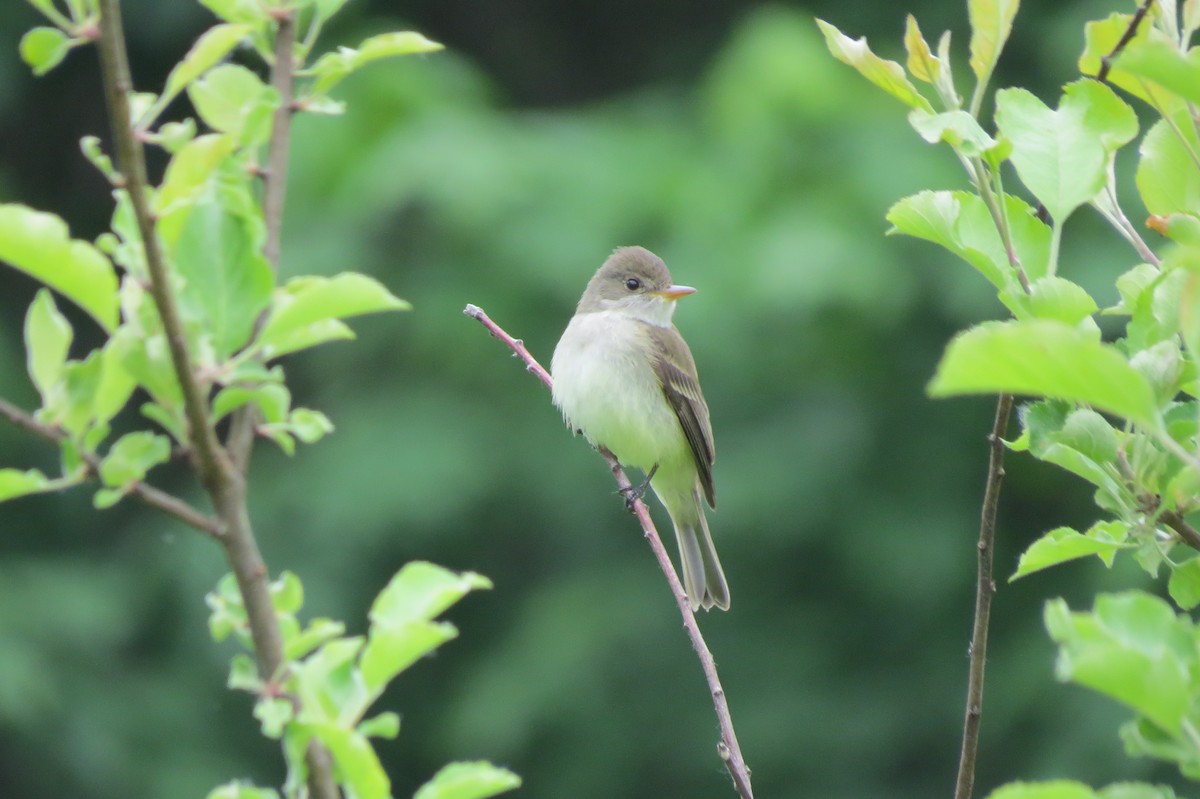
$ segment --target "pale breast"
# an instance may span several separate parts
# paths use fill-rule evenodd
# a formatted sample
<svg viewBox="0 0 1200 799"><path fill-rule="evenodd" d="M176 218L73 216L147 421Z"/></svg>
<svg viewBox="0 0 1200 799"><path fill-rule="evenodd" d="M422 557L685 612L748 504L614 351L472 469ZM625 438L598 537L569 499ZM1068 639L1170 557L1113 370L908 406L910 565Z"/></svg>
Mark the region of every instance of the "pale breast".
<svg viewBox="0 0 1200 799"><path fill-rule="evenodd" d="M660 384L652 369L646 353L647 340L641 323L613 313L601 312L578 315L572 319L554 352L551 369L554 380L553 398L570 427L581 430L592 443L609 448L623 463L645 470L662 461L679 457L687 446L676 416L663 396Z"/></svg>

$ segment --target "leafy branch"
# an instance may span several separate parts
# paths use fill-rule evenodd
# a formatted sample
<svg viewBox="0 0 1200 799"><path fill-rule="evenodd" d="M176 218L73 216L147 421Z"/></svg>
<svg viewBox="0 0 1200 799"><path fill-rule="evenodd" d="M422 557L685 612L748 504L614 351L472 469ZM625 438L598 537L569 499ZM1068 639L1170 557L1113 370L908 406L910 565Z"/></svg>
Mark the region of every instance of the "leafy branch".
<svg viewBox="0 0 1200 799"><path fill-rule="evenodd" d="M712 655L705 642L683 587L644 502L635 498L631 507L664 575L680 612L685 630L700 661L710 692L721 732L718 752L733 781L735 788L742 799L752 799L751 773L742 756L726 698ZM468 303L463 313L480 322L489 332L512 350L525 364L526 370L535 376L549 389L553 386L553 378L536 360L520 339L515 339L496 323L479 307ZM603 449L597 450L607 463L622 493L629 495L633 486L618 460L610 451Z"/></svg>

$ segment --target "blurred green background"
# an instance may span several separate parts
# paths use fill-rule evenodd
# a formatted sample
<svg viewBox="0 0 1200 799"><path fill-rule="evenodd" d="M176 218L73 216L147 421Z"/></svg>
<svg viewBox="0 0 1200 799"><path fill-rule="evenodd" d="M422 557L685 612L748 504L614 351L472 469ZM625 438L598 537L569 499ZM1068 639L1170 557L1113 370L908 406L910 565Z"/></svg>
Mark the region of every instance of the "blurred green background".
<svg viewBox="0 0 1200 799"><path fill-rule="evenodd" d="M718 663L759 796L846 799L950 796L957 762L975 574L975 545L993 400L929 401L922 390L955 330L1004 313L983 280L928 244L884 237L886 208L908 192L965 185L949 152L924 146L906 127L901 107L828 56L811 20L815 14L899 57L904 11L915 11L929 39L950 27L965 74L966 3L686 3L424 0L401 4L355 0L324 36L325 47L408 26L448 45L445 54L380 63L342 84L346 116L297 118L284 241L284 274L366 271L416 306L411 313L357 321L359 337L287 361L296 400L329 413L337 434L288 458L262 444L252 467L253 519L270 568L302 575L310 614L342 618L361 631L370 599L401 564L416 558L488 574L497 586L450 612L463 636L401 677L381 703L404 716L400 738L380 745L397 796L407 796L448 759L489 758L522 774L528 799L717 799L734 795L715 752L717 727L701 675L663 580L601 460L565 430L544 389L460 310L476 302L546 362L587 278L614 246L639 243L663 255L677 280L700 288L675 316L698 361L716 432L719 511L710 519L731 585L734 609L700 619ZM86 490L0 504L0 796L97 798L198 796L233 776L278 784L281 759L250 718L251 697L223 688L231 646L208 641L203 596L225 570L218 548L171 520L131 504L96 514ZM1137 570L1081 562L1007 586L1019 552L1037 535L1061 523L1087 527L1094 513L1086 486L1020 455L1009 459L997 549L998 581L977 793L1016 778L1175 778L1122 755L1112 703L1053 680L1053 649L1040 627L1041 602L1060 594L1078 606L1098 588L1145 584ZM106 185L77 151L80 135L107 134L94 50L79 50L49 76L35 80L16 57L20 34L40 21L25 3L0 4L0 198L64 214L77 237L95 238L112 211ZM1053 102L1082 45L1082 23L1133 3L1026 2L997 84L1027 86ZM212 18L191 3L125 2L135 82L153 89ZM1064 270L1108 305L1117 299L1111 280L1136 259L1086 211L1066 230ZM0 395L32 408L19 334L34 282L0 268ZM0 465L56 468L49 446L0 424ZM165 469L155 481L202 501L186 474Z"/></svg>

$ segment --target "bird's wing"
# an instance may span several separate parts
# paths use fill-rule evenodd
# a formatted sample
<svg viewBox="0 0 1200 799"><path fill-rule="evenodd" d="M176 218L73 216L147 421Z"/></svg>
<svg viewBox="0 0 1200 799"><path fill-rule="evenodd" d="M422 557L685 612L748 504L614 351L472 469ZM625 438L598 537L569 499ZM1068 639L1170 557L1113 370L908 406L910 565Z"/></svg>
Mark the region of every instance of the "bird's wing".
<svg viewBox="0 0 1200 799"><path fill-rule="evenodd" d="M675 358L654 358L653 367L665 397L675 413L691 449L706 498L710 506L715 508L715 492L712 473L715 454L709 411L699 386L694 359L686 343L674 327L665 328L647 324L649 334L656 345L655 351L659 353L675 353Z"/></svg>

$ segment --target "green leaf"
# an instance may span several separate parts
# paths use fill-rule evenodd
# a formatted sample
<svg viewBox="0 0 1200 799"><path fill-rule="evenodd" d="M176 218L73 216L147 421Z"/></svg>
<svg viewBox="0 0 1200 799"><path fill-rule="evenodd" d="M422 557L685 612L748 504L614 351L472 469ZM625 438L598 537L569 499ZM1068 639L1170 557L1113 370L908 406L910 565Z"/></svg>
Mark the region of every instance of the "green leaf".
<svg viewBox="0 0 1200 799"><path fill-rule="evenodd" d="M919 108L911 111L908 117L910 124L925 141L932 144L944 141L951 145L955 150L969 157L976 157L996 147L998 143L988 134L970 114L962 110L954 110L935 114Z"/></svg>
<svg viewBox="0 0 1200 799"><path fill-rule="evenodd" d="M1160 120L1152 126L1140 145L1140 156L1136 176L1136 183L1147 210L1153 214L1164 216L1177 212L1195 214L1200 207L1200 172L1194 159L1200 152L1200 138L1191 125L1177 131L1165 120Z"/></svg>
<svg viewBox="0 0 1200 799"><path fill-rule="evenodd" d="M212 69L188 87L188 94L198 114L209 127L232 136L243 146L255 146L265 143L269 139L273 115L280 102L278 91L264 84L255 73L240 65L224 64Z"/></svg>
<svg viewBox="0 0 1200 799"><path fill-rule="evenodd" d="M900 64L890 60L882 59L871 51L865 37L855 40L843 34L834 26L818 18L817 23L825 39L829 50L834 57L852 67L867 79L910 107L932 112L932 106L909 80Z"/></svg>
<svg viewBox="0 0 1200 799"><path fill-rule="evenodd" d="M361 657L360 666L364 685L372 697L377 696L395 676L443 644L457 637L458 631L453 625L443 622L419 621L408 621L384 626L373 624Z"/></svg>
<svg viewBox="0 0 1200 799"><path fill-rule="evenodd" d="M417 32L406 31L381 34L365 39L357 49L340 47L337 52L324 54L308 71L315 78L311 93L315 96L327 94L334 86L353 72L374 61L391 57L433 52L443 49L443 45L432 41Z"/></svg>
<svg viewBox="0 0 1200 799"><path fill-rule="evenodd" d="M251 33L252 25L223 23L214 26L202 34L182 60L173 68L166 80L163 93L151 108L139 119L139 126L145 127L184 89L208 70L222 61L239 42Z"/></svg>
<svg viewBox="0 0 1200 799"><path fill-rule="evenodd" d="M1102 415L1088 408L1081 408L1074 411L1068 416L1056 437L1057 442L1072 448L1099 464L1116 462L1119 447L1117 433Z"/></svg>
<svg viewBox="0 0 1200 799"><path fill-rule="evenodd" d="M1158 405L1150 384L1112 346L1104 344L1070 326L1050 320L985 323L960 334L950 344L929 387L930 395L936 397L981 393L1008 393L1034 395L1084 403L1150 427L1160 426Z"/></svg>
<svg viewBox="0 0 1200 799"><path fill-rule="evenodd" d="M1002 786L988 795L988 799L1097 799L1095 792L1089 787L1081 783L1063 780L1029 783L1020 782L1012 783Z"/></svg>
<svg viewBox="0 0 1200 799"><path fill-rule="evenodd" d="M99 472L101 479L106 486L120 488L141 481L150 469L169 460L171 447L169 439L163 436L146 431L136 431L123 436L114 443L100 465Z"/></svg>
<svg viewBox="0 0 1200 799"><path fill-rule="evenodd" d="M259 0L200 0L201 5L205 6L217 16L229 22L250 24L252 28L265 26L269 21L267 6Z"/></svg>
<svg viewBox="0 0 1200 799"><path fill-rule="evenodd" d="M966 192L925 191L898 201L889 211L886 219L894 226L888 234L901 233L936 243L963 259L999 289L1019 290L1013 268L1009 264L1005 248L987 208L979 196ZM1037 279L1046 273L1049 254L1050 229L1036 218L1032 208L1018 198L1008 195L1005 199L1014 248L1030 279Z"/></svg>
<svg viewBox="0 0 1200 799"><path fill-rule="evenodd" d="M263 735L273 739L281 738L286 728L295 718L295 705L290 698L275 696L263 696L255 705L253 714L260 722Z"/></svg>
<svg viewBox="0 0 1200 799"><path fill-rule="evenodd" d="M471 591L491 588L493 583L485 577L473 572L455 573L429 562L415 561L405 565L390 581L373 602L369 615L372 624L384 627L396 626L413 621L430 621Z"/></svg>
<svg viewBox="0 0 1200 799"><path fill-rule="evenodd" d="M93 164L109 182L115 185L120 184L121 176L113 165L111 158L103 152L100 141L98 137L89 135L81 138L80 143L81 152L85 155L89 162Z"/></svg>
<svg viewBox="0 0 1200 799"><path fill-rule="evenodd" d="M1069 561L1096 554L1110 568L1117 551L1132 546L1124 543L1128 527L1120 522L1101 522L1091 528L1086 535L1067 527L1056 528L1035 541L1021 556L1016 572L1008 579L1012 582L1034 572Z"/></svg>
<svg viewBox="0 0 1200 799"><path fill-rule="evenodd" d="M25 340L27 355L27 368L33 382L43 399L43 405L51 404L62 377L70 345L73 338L73 331L68 321L58 310L49 291L41 288L37 293L26 317Z"/></svg>
<svg viewBox="0 0 1200 799"><path fill-rule="evenodd" d="M263 688L263 682L258 672L257 664L254 658L246 653L235 653L231 659L229 676L226 685L232 690L241 690L253 693L259 693Z"/></svg>
<svg viewBox="0 0 1200 799"><path fill-rule="evenodd" d="M285 641L285 657L288 661L301 659L327 642L345 633L345 627L343 623L321 618L312 620L304 629L289 639Z"/></svg>
<svg viewBox="0 0 1200 799"><path fill-rule="evenodd" d="M51 481L39 470L33 469L25 471L12 468L2 468L0 472L0 502L19 497L47 490L53 488Z"/></svg>
<svg viewBox="0 0 1200 799"><path fill-rule="evenodd" d="M1045 206L1056 223L1060 224L1078 207L1095 197L1105 186L1111 153L1137 135L1137 121L1132 109L1104 85L1092 80L1083 79L1067 85L1057 110L1051 110L1031 93L1023 89L1005 89L997 93L996 123L1002 135L1013 143L1011 160L1023 182Z"/></svg>
<svg viewBox="0 0 1200 799"><path fill-rule="evenodd" d="M290 571L283 571L278 578L270 583L270 592L273 606L278 614L297 614L302 607L304 599L303 586L299 577Z"/></svg>
<svg viewBox="0 0 1200 799"><path fill-rule="evenodd" d="M324 319L277 335L271 343L263 346L263 354L266 359L273 359L297 351L335 340L348 340L356 338L353 331L344 323L337 319Z"/></svg>
<svg viewBox="0 0 1200 799"><path fill-rule="evenodd" d="M1013 21L1019 6L1019 0L968 0L969 20L972 33L970 43L970 66L980 81L986 81L992 73L1011 30Z"/></svg>
<svg viewBox="0 0 1200 799"><path fill-rule="evenodd" d="M278 794L274 789L257 787L238 781L232 781L214 789L207 795L206 799L278 799Z"/></svg>
<svg viewBox="0 0 1200 799"><path fill-rule="evenodd" d="M67 226L61 218L17 204L0 204L0 258L65 296L91 315L106 332L112 332L118 321L117 279L112 265L102 253L89 243L70 239Z"/></svg>
<svg viewBox="0 0 1200 799"><path fill-rule="evenodd" d="M391 799L390 782L375 752L367 738L358 732L323 723L311 725L312 733L326 745L333 757L338 773L348 789L348 794L356 799Z"/></svg>
<svg viewBox="0 0 1200 799"><path fill-rule="evenodd" d="M316 323L363 314L389 310L407 310L411 308L409 304L395 297L375 279L356 273L343 273L330 278L318 277L297 278L288 283L284 291L276 294L268 319L257 341L263 348L275 348L289 342Z"/></svg>
<svg viewBox="0 0 1200 799"><path fill-rule="evenodd" d="M916 19L910 13L906 18L906 29L904 39L905 48L908 55L907 62L908 71L915 78L931 84L936 84L942 72L943 64L933 53L921 32Z"/></svg>
<svg viewBox="0 0 1200 799"><path fill-rule="evenodd" d="M1097 793L1098 799L1176 799L1175 792L1168 786L1161 786L1142 783L1118 783L1106 787Z"/></svg>
<svg viewBox="0 0 1200 799"><path fill-rule="evenodd" d="M1060 648L1056 669L1059 679L1073 681L1107 695L1141 713L1168 732L1176 734L1189 705L1190 683L1187 661L1195 661L1194 636L1190 623L1179 620L1165 602L1142 592L1131 591L1126 593L1097 596L1094 613L1071 613L1062 599L1048 601L1044 614L1047 631Z"/></svg>
<svg viewBox="0 0 1200 799"><path fill-rule="evenodd" d="M212 344L219 359L228 357L249 339L259 314L269 304L274 284L273 271L261 251L257 225L231 210L228 192L219 192L215 185L210 185L187 211L176 238L169 247L170 257L185 282L180 294L182 304L198 316L212 338ZM164 217L161 224L168 225L168 218Z"/></svg>
<svg viewBox="0 0 1200 799"><path fill-rule="evenodd" d="M266 383L261 385L251 387L237 385L229 386L221 390L214 399L212 415L215 423L236 409L250 403L254 404L262 411L264 420L270 423L283 421L287 416L291 400L290 393L284 384Z"/></svg>
<svg viewBox="0 0 1200 799"><path fill-rule="evenodd" d="M93 351L82 361L68 361L63 367L63 385L65 390L60 394L56 394L55 403L45 408L47 422L61 426L76 439L81 439L97 421L95 398L100 385L103 367L103 359L99 351Z"/></svg>
<svg viewBox="0 0 1200 799"><path fill-rule="evenodd" d="M384 712L370 719L365 720L357 726L356 730L361 736L389 739L394 739L398 735L400 728L400 718L395 712Z"/></svg>
<svg viewBox="0 0 1200 799"><path fill-rule="evenodd" d="M1182 354L1178 340L1173 337L1136 352L1130 360L1130 365L1141 373L1153 390L1160 404L1165 404L1175 397L1179 390L1184 367Z"/></svg>
<svg viewBox="0 0 1200 799"><path fill-rule="evenodd" d="M1168 42L1156 39L1144 41L1133 47L1126 47L1117 58L1119 68L1142 80L1152 81L1169 91L1192 103L1200 103L1200 49L1193 48L1184 53Z"/></svg>
<svg viewBox="0 0 1200 799"><path fill-rule="evenodd" d="M307 444L314 443L333 431L333 425L326 415L318 411L306 408L295 408L288 418L288 429L301 441Z"/></svg>
<svg viewBox="0 0 1200 799"><path fill-rule="evenodd" d="M1110 55L1129 30L1133 18L1133 14L1112 14L1107 19L1090 22L1085 25L1085 48L1078 61L1080 72L1086 75L1097 75L1101 67L1102 59ZM1107 81L1170 116L1175 110L1187 107L1176 96L1154 83L1149 83L1121 69L1119 57L1108 73ZM1148 41L1169 41L1169 37L1154 25L1142 24L1137 26L1134 36L1124 45L1123 52L1138 48Z"/></svg>
<svg viewBox="0 0 1200 799"><path fill-rule="evenodd" d="M208 134L191 140L172 156L165 172L162 184L154 198L154 210L160 218L179 210L180 205L190 205L209 185L214 175L236 149L237 143L233 137L221 134ZM173 237L164 235L164 244L169 247L173 242Z"/></svg>
<svg viewBox="0 0 1200 799"><path fill-rule="evenodd" d="M1200 558L1194 557L1173 568L1168 584L1168 590L1171 597L1179 607L1185 610L1191 610L1200 605Z"/></svg>
<svg viewBox="0 0 1200 799"><path fill-rule="evenodd" d="M122 364L120 354L110 339L105 345L101 355L101 366L99 382L93 400L93 409L98 423L108 423L125 407L136 386L136 382Z"/></svg>
<svg viewBox="0 0 1200 799"><path fill-rule="evenodd" d="M485 761L476 762L459 762L446 765L427 783L420 788L413 799L484 799L521 787L520 777L505 769L497 767Z"/></svg>
<svg viewBox="0 0 1200 799"><path fill-rule="evenodd" d="M1013 301L1024 300L1021 304L1033 318L1057 320L1072 326L1077 325L1097 311L1098 307L1092 297L1078 284L1055 275L1040 278L1032 282L1027 298L1013 292Z"/></svg>
<svg viewBox="0 0 1200 799"><path fill-rule="evenodd" d="M44 27L35 27L27 32L20 41L19 50L22 60L31 67L34 74L40 77L59 64L77 41L70 38L58 28Z"/></svg>

